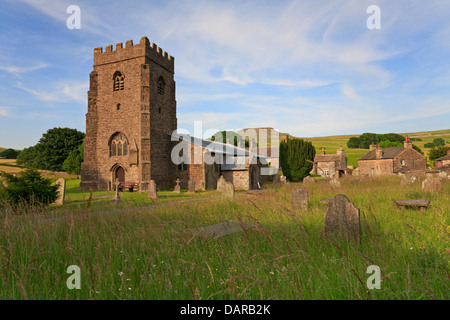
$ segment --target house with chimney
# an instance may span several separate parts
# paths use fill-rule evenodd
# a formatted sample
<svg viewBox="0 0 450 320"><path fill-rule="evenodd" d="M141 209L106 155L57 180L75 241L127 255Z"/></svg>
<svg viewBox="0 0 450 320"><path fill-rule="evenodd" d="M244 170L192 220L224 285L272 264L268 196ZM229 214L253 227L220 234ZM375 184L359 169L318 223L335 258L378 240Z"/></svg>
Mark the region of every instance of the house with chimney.
<svg viewBox="0 0 450 320"><path fill-rule="evenodd" d="M378 145L377 147L373 142L370 147L370 151L358 160L358 168L353 171L353 175L364 175L368 176L404 173L423 173L427 170L426 163L426 157L421 154L413 148L410 137L406 137L403 147L396 147L382 148Z"/></svg>
<svg viewBox="0 0 450 320"><path fill-rule="evenodd" d="M319 175L323 177L333 178L334 177L338 178L342 176L350 173L350 169L347 168L347 160L344 149L343 150L342 145L336 152L336 154L326 154L325 150L323 147L321 154L315 156L313 166L313 168L310 173L311 174Z"/></svg>
<svg viewBox="0 0 450 320"><path fill-rule="evenodd" d="M450 149L448 149L447 152L447 154L435 160L435 167L438 168L450 167Z"/></svg>

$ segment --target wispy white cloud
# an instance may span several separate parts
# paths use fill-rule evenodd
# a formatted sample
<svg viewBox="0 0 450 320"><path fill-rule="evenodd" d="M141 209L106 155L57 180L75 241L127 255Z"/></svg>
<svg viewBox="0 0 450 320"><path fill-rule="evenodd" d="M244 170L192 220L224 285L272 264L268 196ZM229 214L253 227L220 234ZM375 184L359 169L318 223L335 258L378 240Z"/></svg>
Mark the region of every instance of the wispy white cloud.
<svg viewBox="0 0 450 320"><path fill-rule="evenodd" d="M86 102L86 95L88 88L88 83L84 82L80 83L71 82L65 83L58 83L52 86L56 89L50 92L36 89L29 88L21 83L22 82L17 82L17 87L31 94L40 100L50 102L67 102L73 100L79 102Z"/></svg>
<svg viewBox="0 0 450 320"><path fill-rule="evenodd" d="M2 106L0 106L0 117L11 118L12 118L16 116L12 113L11 108Z"/></svg>
<svg viewBox="0 0 450 320"><path fill-rule="evenodd" d="M19 66L10 65L8 66L0 66L0 70L2 70L12 74L20 74L37 70L49 67L49 65L45 63L42 63L37 65L29 67Z"/></svg>

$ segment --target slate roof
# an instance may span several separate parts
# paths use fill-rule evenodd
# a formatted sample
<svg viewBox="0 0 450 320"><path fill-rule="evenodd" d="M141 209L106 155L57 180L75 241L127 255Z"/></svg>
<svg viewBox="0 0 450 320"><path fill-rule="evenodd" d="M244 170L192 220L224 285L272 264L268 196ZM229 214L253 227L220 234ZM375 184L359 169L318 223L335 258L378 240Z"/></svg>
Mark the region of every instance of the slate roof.
<svg viewBox="0 0 450 320"><path fill-rule="evenodd" d="M231 145L213 141L205 140L188 135L176 134L172 134L172 140L177 139L180 141L185 141L201 147L206 149L211 152L220 153L225 156L225 163L221 164L221 170L246 170L246 164L248 160L252 155L260 158L261 164L266 164L266 156L261 155L248 151L248 150Z"/></svg>
<svg viewBox="0 0 450 320"><path fill-rule="evenodd" d="M437 159L436 160L436 161L449 160L450 160L450 154L446 154L448 155L445 155Z"/></svg>
<svg viewBox="0 0 450 320"><path fill-rule="evenodd" d="M314 162L330 162L340 160L340 156L336 154L324 154L326 155L319 154L321 155L316 155L314 159Z"/></svg>
<svg viewBox="0 0 450 320"><path fill-rule="evenodd" d="M399 154L405 150L404 147L391 147L387 148L383 148L382 151L382 155L381 159L392 159L399 155ZM377 160L376 155L376 150L372 150L366 154L361 158L358 160Z"/></svg>

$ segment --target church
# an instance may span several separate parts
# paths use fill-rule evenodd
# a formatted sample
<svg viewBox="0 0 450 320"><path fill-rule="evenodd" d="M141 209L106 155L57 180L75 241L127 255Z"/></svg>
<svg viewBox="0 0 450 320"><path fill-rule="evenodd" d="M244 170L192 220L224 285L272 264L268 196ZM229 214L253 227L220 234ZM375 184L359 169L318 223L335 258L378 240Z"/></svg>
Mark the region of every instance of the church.
<svg viewBox="0 0 450 320"><path fill-rule="evenodd" d="M86 136L84 142L84 161L81 166L81 190L114 190L116 181L134 184L142 193L147 191L152 179L160 189L174 187L178 178L182 188L186 188L189 180L196 180L196 190L215 189L220 176L233 183L236 190L258 189L265 177L261 173L261 169L267 166L266 157L256 154L254 146L247 149L238 146L205 140L185 135L177 134L177 121L174 70L174 58L143 36L138 45L129 40L125 43L117 43L114 51L112 45L95 48L93 70L90 74L90 82L88 94L88 108L86 116Z"/></svg>

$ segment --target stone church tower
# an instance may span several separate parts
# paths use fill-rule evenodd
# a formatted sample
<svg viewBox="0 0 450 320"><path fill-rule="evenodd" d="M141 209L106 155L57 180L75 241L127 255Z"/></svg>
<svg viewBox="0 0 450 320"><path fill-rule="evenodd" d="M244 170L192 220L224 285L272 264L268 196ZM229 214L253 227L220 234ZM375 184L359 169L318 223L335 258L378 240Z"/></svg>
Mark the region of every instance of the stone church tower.
<svg viewBox="0 0 450 320"><path fill-rule="evenodd" d="M86 137L84 143L84 161L82 165L81 186L82 190L114 190L114 180L137 183L141 191L147 190L150 180L154 180L160 188L173 186L176 167L170 158L172 146L170 135L177 127L174 70L174 58L155 45L150 43L147 37L142 37L139 44L133 45L132 40L127 41L125 47L118 42L114 51L112 45L106 46L105 51L101 47L94 49L94 61L93 70L90 74L90 87L88 93L88 111L86 115Z"/></svg>

